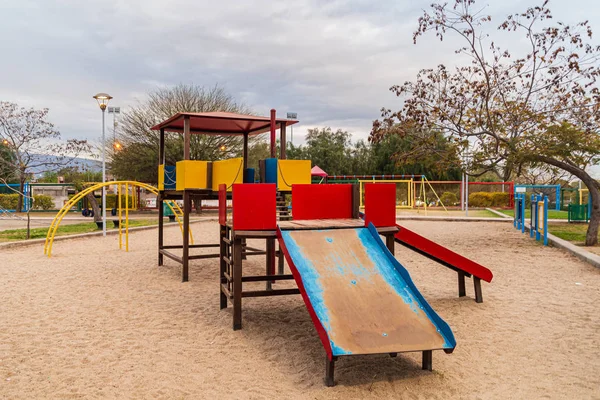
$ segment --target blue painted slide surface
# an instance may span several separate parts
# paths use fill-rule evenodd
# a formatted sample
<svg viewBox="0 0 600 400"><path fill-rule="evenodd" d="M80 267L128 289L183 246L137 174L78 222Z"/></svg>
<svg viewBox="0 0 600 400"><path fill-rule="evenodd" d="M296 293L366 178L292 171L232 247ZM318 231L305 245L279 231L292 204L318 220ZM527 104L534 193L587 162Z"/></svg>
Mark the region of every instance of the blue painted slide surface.
<svg viewBox="0 0 600 400"><path fill-rule="evenodd" d="M418 291L406 270L389 251L372 225L367 228L314 230L280 230L281 244L304 299L325 347L330 349L333 356L357 354L373 354L443 349L450 352L456 345L451 329L437 314Z"/></svg>

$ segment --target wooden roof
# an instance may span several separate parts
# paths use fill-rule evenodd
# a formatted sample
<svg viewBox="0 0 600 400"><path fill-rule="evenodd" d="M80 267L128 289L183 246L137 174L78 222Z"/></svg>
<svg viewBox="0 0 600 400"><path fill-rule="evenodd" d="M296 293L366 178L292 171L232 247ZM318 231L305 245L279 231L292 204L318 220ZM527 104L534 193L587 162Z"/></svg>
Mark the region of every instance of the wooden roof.
<svg viewBox="0 0 600 400"><path fill-rule="evenodd" d="M157 130L163 129L166 131L183 133L184 119L187 116L190 120L190 134L197 134L228 135L241 135L245 134L254 135L270 131L270 118L266 117L223 112L188 113L187 112L176 114L170 118L158 124L150 129ZM276 118L276 129L279 129L281 123L285 123L285 127L299 122L296 120Z"/></svg>

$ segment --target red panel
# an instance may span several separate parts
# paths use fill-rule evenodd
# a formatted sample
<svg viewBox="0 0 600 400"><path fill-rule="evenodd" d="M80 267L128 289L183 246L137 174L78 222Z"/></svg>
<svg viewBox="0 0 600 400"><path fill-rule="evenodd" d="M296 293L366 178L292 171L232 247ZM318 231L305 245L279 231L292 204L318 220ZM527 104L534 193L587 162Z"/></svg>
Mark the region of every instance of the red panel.
<svg viewBox="0 0 600 400"><path fill-rule="evenodd" d="M400 231L395 234L396 241L409 248L446 266L466 272L487 282L491 282L493 275L489 269L459 254L399 225Z"/></svg>
<svg viewBox="0 0 600 400"><path fill-rule="evenodd" d="M248 184L233 184L233 230L273 230L277 228L276 217L276 184L259 184L252 183Z"/></svg>
<svg viewBox="0 0 600 400"><path fill-rule="evenodd" d="M226 184L220 184L219 187L218 201L219 207L219 221L220 225L224 225L226 224L227 212L227 188Z"/></svg>
<svg viewBox="0 0 600 400"><path fill-rule="evenodd" d="M352 218L352 184L297 184L292 186L292 214L294 220L321 219L341 219Z"/></svg>
<svg viewBox="0 0 600 400"><path fill-rule="evenodd" d="M365 183L364 187L365 193L365 227L372 223L377 227L386 227L395 226L396 222L396 183Z"/></svg>

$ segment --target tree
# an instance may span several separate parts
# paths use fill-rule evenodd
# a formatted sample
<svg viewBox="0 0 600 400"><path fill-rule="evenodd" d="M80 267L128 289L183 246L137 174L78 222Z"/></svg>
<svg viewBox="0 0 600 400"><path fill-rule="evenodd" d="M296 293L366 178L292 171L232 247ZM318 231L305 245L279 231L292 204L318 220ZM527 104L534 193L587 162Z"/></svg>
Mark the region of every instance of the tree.
<svg viewBox="0 0 600 400"><path fill-rule="evenodd" d="M410 126L422 132L441 132L456 145L457 151L466 150L469 156L469 173L495 171L505 180L529 168L547 165L561 169L579 178L589 188L592 199L592 215L586 237L586 245L597 245L600 220L600 186L586 171L586 167L600 161L600 94L596 81L600 73L600 47L589 44L593 33L587 21L571 26L560 22L550 25L552 16L545 0L541 6L529 8L522 13L510 15L497 27L499 35L514 36L525 39L514 43L527 44L527 50L522 54L502 48L485 33L485 28L491 24L492 18L482 14L482 10L474 10L475 0L455 0L454 5L435 3L419 19L414 41L431 31L442 41L449 33L458 36L465 44L455 52L470 62L452 69L440 64L437 68L420 70L414 81L391 87L391 91L405 99L400 111L382 110L382 119L374 122L371 138L377 142L393 125ZM427 145L430 138L426 135L413 142L414 148Z"/></svg>
<svg viewBox="0 0 600 400"><path fill-rule="evenodd" d="M423 175L432 180L456 180L460 178L461 171L458 167L459 163L453 144L448 142L440 132L429 132L425 134L429 140L425 147L425 142L420 139L419 133L411 129L403 129L394 125L382 138L372 144L372 154L374 170L381 174L414 175ZM415 141L421 143L416 149L413 144Z"/></svg>
<svg viewBox="0 0 600 400"><path fill-rule="evenodd" d="M245 105L237 103L224 89L218 86L207 88L194 85L181 85L169 88L159 88L149 93L147 99L123 113L118 134L121 150L112 152L110 167L113 174L123 179L132 179L144 182L157 182L157 170L159 139L159 132L150 130L150 128L179 112L212 112L219 111L250 114L249 110ZM192 159L212 161L241 155L242 147L242 138L238 136L192 135L190 145L190 155ZM165 138L165 149L166 163L172 165L183 158L183 136L178 134L167 134ZM261 140L262 136L251 138L251 142Z"/></svg>
<svg viewBox="0 0 600 400"><path fill-rule="evenodd" d="M340 129L333 131L330 127L309 129L305 139L306 142L304 146L295 146L290 144L288 150L288 158L293 159L311 159L313 166L317 165L330 175L336 175L351 174L350 150L351 146L351 135L346 131Z"/></svg>
<svg viewBox="0 0 600 400"><path fill-rule="evenodd" d="M19 194L18 210L22 210L24 185L29 176L37 169L52 170L59 169L73 162L76 157L83 152L89 151L89 147L86 141L72 139L64 143L59 142L60 134L47 119L48 109L37 110L33 108L27 109L10 102L0 102L0 140L12 155L8 157L0 157L0 169L11 171L17 181L20 185Z"/></svg>
<svg viewBox="0 0 600 400"><path fill-rule="evenodd" d="M13 172L14 170L11 168L14 164L14 154L10 149L8 145L8 139L5 144L4 141L0 142L0 178L8 182L12 182L15 178Z"/></svg>

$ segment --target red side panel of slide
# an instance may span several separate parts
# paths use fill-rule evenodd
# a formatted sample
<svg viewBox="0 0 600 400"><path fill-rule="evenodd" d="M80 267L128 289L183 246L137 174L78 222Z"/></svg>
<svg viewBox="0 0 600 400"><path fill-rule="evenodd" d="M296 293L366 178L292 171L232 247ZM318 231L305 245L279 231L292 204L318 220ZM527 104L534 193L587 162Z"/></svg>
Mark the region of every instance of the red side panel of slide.
<svg viewBox="0 0 600 400"><path fill-rule="evenodd" d="M468 274L479 278L487 282L491 282L493 275L491 271L485 267L430 240L397 224L399 231L394 235L397 242L419 253L452 269L462 271Z"/></svg>

